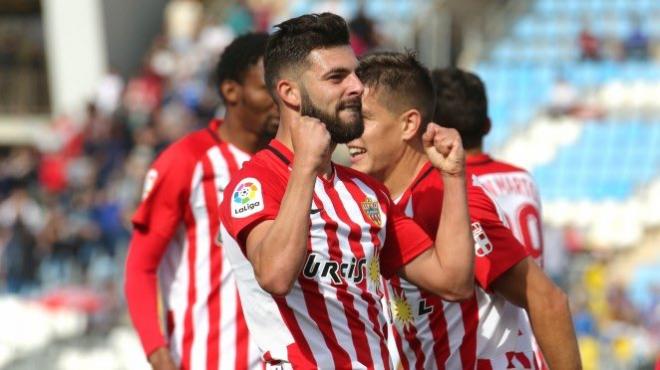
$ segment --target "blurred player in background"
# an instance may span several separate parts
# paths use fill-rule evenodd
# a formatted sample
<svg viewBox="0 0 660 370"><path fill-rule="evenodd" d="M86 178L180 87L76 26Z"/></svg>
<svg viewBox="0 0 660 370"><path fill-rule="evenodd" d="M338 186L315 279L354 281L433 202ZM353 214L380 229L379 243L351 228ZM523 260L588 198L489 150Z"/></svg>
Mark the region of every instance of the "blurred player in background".
<svg viewBox="0 0 660 370"><path fill-rule="evenodd" d="M277 109L265 86L263 60L268 35L252 33L237 38L224 50L217 67L217 87L226 107L225 120L212 120L207 128L191 133L171 145L156 159L146 177L142 202L133 217L134 230L127 259L125 291L130 315L153 369L185 369L202 370L262 368L258 351L249 338L232 271L223 254L223 248L217 240L219 225L218 207L223 198L223 190L233 175L251 155L263 146L276 133L278 118ZM157 281L159 281L166 332L162 332L159 318Z"/></svg>
<svg viewBox="0 0 660 370"><path fill-rule="evenodd" d="M281 120L276 137L266 149L256 154L238 173L227 187L228 195L221 205L223 241L236 276L249 327L261 350L269 369L391 369L390 356L386 344L386 320L380 300L383 294L380 276L400 275L429 291L455 299L469 298L473 291L473 248L466 200L463 153L459 134L453 129L430 126L424 138L425 149L437 173L445 179L445 199L435 244L420 227L396 208L383 185L366 175L331 162L331 154L336 144L345 143L361 135L363 128L361 106L362 84L354 72L358 62L350 45L347 25L341 17L330 13L302 15L281 23L269 39L265 57L266 81L280 109Z"/></svg>
<svg viewBox="0 0 660 370"><path fill-rule="evenodd" d="M433 70L432 77L436 91L436 105L433 121L438 122L443 126L457 129L461 135L466 150L467 160L466 164L468 173L477 176L481 185L502 210L509 226L516 237L527 249L529 253L541 267L543 260L543 243L540 196L533 178L528 172L511 164L495 160L483 151L483 138L490 132L491 124L487 111L487 97L483 83L477 75L455 68Z"/></svg>
<svg viewBox="0 0 660 370"><path fill-rule="evenodd" d="M389 299L393 318L394 340L404 369L504 369L517 368L538 369L542 367L534 354L533 337L537 336L551 369L577 369L581 366L566 295L548 279L501 220L497 207L479 186L468 184L468 198L475 248L475 277L478 286L470 300L458 303L443 301L439 297L417 288L403 278L394 275L388 282ZM412 55L397 53L376 53L362 59L356 73L366 87L362 101L365 129L361 138L348 143L353 168L372 175L384 183L400 208L426 230L429 235L435 235L443 202L444 179L431 167L422 146L422 135L433 115L435 96L429 72ZM531 316L531 325L525 314L525 310Z"/></svg>

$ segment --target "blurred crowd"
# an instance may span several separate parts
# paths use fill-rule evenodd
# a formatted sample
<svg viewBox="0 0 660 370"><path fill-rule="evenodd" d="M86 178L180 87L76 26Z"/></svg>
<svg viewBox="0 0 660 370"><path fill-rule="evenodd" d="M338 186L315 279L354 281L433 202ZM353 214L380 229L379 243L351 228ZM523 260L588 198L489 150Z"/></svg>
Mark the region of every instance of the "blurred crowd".
<svg viewBox="0 0 660 370"><path fill-rule="evenodd" d="M131 229L130 218L141 197L143 179L150 163L171 142L191 131L205 126L213 116L223 116L223 109L213 83L214 68L219 54L236 35L255 29L264 30L270 28L272 8L259 7L260 2L239 2L225 11L225 18L220 21L206 18L200 2L189 0L175 0L166 6L163 34L154 40L146 54L140 72L126 80L112 69L101 80L96 91L82 112L61 115L53 120L48 137L38 138L38 145L17 146L0 148L0 291L38 297L66 286L81 286L89 288L89 294L106 301L115 302L119 295L124 260ZM374 48L379 42L371 20L360 11L351 22L353 45L361 53Z"/></svg>

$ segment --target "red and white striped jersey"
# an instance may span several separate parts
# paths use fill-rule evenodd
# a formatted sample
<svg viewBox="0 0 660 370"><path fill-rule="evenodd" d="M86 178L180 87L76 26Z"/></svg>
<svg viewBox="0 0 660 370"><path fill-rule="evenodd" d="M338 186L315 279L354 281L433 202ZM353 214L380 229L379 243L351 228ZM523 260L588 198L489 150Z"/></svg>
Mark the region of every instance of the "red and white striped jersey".
<svg viewBox="0 0 660 370"><path fill-rule="evenodd" d="M404 265L432 246L432 242L420 227L396 208L383 186L367 176L334 163L331 179L317 178L310 210L310 226L306 262L290 293L283 297L273 296L261 289L255 278L253 269L245 254L245 240L251 228L264 221L276 218L287 186L293 154L286 146L274 139L267 149L256 154L232 180L226 189L230 192L221 206L222 239L235 272L242 301L246 302L245 313L249 328L263 353L263 360L272 365L284 363L286 368L305 369L392 369L387 348L386 320L381 300L383 293L381 276L391 277Z"/></svg>
<svg viewBox="0 0 660 370"><path fill-rule="evenodd" d="M527 249L530 254L538 264L542 267L543 253L543 243L541 209L541 201L537 187L531 175L526 171L507 163L496 161L486 154L481 154L468 157L466 163L467 173L476 176L486 192L495 202L503 212L509 226L516 237Z"/></svg>
<svg viewBox="0 0 660 370"><path fill-rule="evenodd" d="M407 281L397 276L392 277L387 285L394 335L389 347L397 347L403 369L485 369L534 368L531 327L523 310L507 302L504 298L492 293L490 285L503 273L528 256L524 248L501 222L495 205L478 186L468 185L468 201L475 247L475 277L477 284L473 298L460 302L445 302L437 296L419 289ZM410 186L397 201L398 206L430 235L435 235L442 207L443 186L441 175L427 163Z"/></svg>
<svg viewBox="0 0 660 370"><path fill-rule="evenodd" d="M194 132L174 143L159 156L147 174L142 201L133 218L134 227L146 230L154 242L131 245L130 255L160 254L158 274L166 321L166 335L172 355L181 369L204 370L231 369L258 369L262 367L258 350L249 337L242 311L234 276L221 245L217 241L219 230L219 206L223 198L223 191L230 179L250 156L229 143L220 141L216 133L221 121L213 120L208 128ZM156 300L154 289L146 289L142 295L139 289L131 289L137 293L130 294L127 287L127 298L130 308L141 305L148 300ZM140 321L153 319L151 314L133 318L146 351L150 350L148 343L161 334L142 328ZM136 284L140 284L140 279L132 279Z"/></svg>

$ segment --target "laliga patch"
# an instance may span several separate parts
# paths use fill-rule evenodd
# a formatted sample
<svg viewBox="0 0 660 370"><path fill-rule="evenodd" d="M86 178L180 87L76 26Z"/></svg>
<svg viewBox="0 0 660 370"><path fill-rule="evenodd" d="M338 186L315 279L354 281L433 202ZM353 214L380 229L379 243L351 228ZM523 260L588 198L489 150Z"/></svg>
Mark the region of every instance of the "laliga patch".
<svg viewBox="0 0 660 370"><path fill-rule="evenodd" d="M257 179L253 178L246 178L238 183L232 195L231 206L232 216L235 218L244 218L263 210L264 206L261 183Z"/></svg>
<svg viewBox="0 0 660 370"><path fill-rule="evenodd" d="M472 230L473 238L475 242L475 255L478 257L483 257L489 254L493 251L493 246L485 232L479 222L474 222L471 224Z"/></svg>
<svg viewBox="0 0 660 370"><path fill-rule="evenodd" d="M361 202L361 206L363 211L368 217L376 226L380 227L382 226L381 211L378 201L368 197L363 201Z"/></svg>
<svg viewBox="0 0 660 370"><path fill-rule="evenodd" d="M154 169L150 169L147 173L145 179L142 195L142 200L146 199L155 186L156 181L158 177L158 172Z"/></svg>

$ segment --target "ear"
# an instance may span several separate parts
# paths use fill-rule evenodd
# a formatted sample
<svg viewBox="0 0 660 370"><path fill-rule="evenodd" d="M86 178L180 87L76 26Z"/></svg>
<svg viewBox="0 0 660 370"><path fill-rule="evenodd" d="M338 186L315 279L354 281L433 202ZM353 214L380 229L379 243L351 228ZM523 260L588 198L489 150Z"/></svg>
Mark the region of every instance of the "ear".
<svg viewBox="0 0 660 370"><path fill-rule="evenodd" d="M490 118L488 117L486 120L482 133L484 137L485 136L491 131L492 125Z"/></svg>
<svg viewBox="0 0 660 370"><path fill-rule="evenodd" d="M418 110L414 109L409 109L400 115L399 118L402 130L401 132L403 140L407 141L417 136L419 130L421 126L422 119L421 114Z"/></svg>
<svg viewBox="0 0 660 370"><path fill-rule="evenodd" d="M277 82L276 89L276 93L280 100L286 104L298 108L301 104L300 91L296 82L286 79L282 79Z"/></svg>
<svg viewBox="0 0 660 370"><path fill-rule="evenodd" d="M231 80L224 80L220 86L220 92L223 98L224 98L225 104L230 105L234 105L238 103L241 97L242 90L241 86L238 82Z"/></svg>

